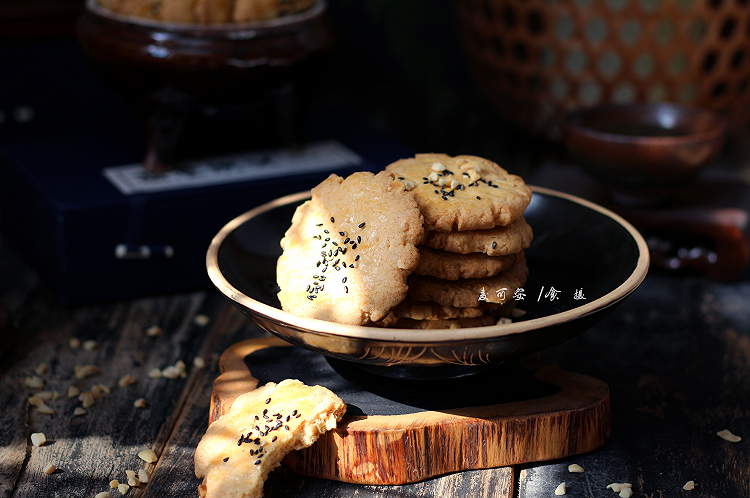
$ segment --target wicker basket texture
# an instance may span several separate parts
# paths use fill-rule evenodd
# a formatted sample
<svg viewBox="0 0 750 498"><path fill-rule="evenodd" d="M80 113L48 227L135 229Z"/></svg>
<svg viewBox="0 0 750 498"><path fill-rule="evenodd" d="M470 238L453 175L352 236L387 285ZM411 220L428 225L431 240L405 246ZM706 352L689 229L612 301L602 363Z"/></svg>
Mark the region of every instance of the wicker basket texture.
<svg viewBox="0 0 750 498"><path fill-rule="evenodd" d="M481 91L506 118L529 131L557 139L561 138L561 117L570 109L601 104L658 101L677 102L718 111L728 119L732 129L744 124L750 115L750 0L458 0L461 39L469 65Z"/></svg>

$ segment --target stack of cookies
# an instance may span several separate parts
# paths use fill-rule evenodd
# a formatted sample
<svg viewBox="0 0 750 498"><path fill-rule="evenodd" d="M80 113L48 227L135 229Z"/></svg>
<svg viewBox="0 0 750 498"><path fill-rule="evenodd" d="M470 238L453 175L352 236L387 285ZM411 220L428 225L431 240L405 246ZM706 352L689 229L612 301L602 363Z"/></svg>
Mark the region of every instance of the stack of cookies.
<svg viewBox="0 0 750 498"><path fill-rule="evenodd" d="M314 6L314 0L97 0L101 6L120 14L152 20L171 22L206 24L246 22L268 20L304 11Z"/></svg>
<svg viewBox="0 0 750 498"><path fill-rule="evenodd" d="M281 244L284 251L277 264L277 278L282 309L297 315L350 324L402 328L460 328L491 325L511 315L515 304L514 295L525 283L528 273L524 253L534 235L522 215L531 200L531 190L519 176L512 175L493 162L474 156L450 156L443 154L420 154L412 158L399 160L378 174L356 173L345 179L333 175L312 190L312 199L299 207Z"/></svg>
<svg viewBox="0 0 750 498"><path fill-rule="evenodd" d="M513 298L516 291L525 284L528 273L524 253L533 238L532 230L522 215L531 200L531 190L520 177L510 174L493 162L474 156L451 157L444 154L420 154L413 158L399 160L385 168L408 186L424 217L425 235L419 247L420 259L417 268L407 279L408 297L391 311L384 324L401 328L450 328L491 325L501 317L509 317L516 302Z"/></svg>

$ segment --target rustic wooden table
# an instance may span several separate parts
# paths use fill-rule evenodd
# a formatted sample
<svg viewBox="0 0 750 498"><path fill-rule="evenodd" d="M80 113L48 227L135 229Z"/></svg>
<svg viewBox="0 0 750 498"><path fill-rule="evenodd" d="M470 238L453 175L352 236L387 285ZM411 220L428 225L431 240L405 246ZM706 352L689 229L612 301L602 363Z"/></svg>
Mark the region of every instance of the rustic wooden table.
<svg viewBox="0 0 750 498"><path fill-rule="evenodd" d="M109 489L110 480L127 481L126 470L149 470L151 480L128 492L127 496L197 496L198 479L193 475L193 452L208 423L210 396L220 353L239 340L265 335L213 289L72 308L63 308L8 244L0 243L0 300L11 314L11 325L3 331L0 382L0 497L90 497ZM750 286L748 279L719 285L699 276L674 275L652 270L640 288L604 321L577 337L542 354L543 360L606 381L611 391L612 435L599 450L562 460L456 473L401 487L357 485L299 476L282 467L273 472L264 490L267 497L393 496L406 497L550 497L562 481L569 497L617 497L607 484L631 482L635 497L738 497L750 495ZM73 411L82 404L77 397L67 397L70 386L89 392L100 384L108 387L81 416ZM45 414L27 400L41 391L59 392L61 397L44 402L55 413ZM174 378L150 378L150 371L176 365L185 364L184 373ZM101 372L78 380L75 365L95 365ZM145 463L137 454L148 447L158 455L157 463ZM716 434L725 428L743 439L730 443ZM45 433L48 442L40 447L32 445L31 433ZM44 386L35 390L26 384L26 377L40 378ZM575 462L585 469L585 473L569 473L568 466ZM133 385L118 386L119 379L129 374ZM58 469L49 475L43 469L50 463ZM696 484L693 490L682 489L689 480ZM148 331L155 325L162 332L156 336ZM142 397L146 407L134 406Z"/></svg>

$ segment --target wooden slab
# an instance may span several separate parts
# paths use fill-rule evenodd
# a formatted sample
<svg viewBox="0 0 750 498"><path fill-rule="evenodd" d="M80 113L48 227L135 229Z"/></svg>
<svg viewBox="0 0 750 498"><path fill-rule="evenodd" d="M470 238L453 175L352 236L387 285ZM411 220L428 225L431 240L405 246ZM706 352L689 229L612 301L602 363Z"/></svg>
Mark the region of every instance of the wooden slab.
<svg viewBox="0 0 750 498"><path fill-rule="evenodd" d="M268 382L279 382L286 378L296 378L308 384L321 384L338 394L349 405L344 419L309 448L288 454L283 463L297 473L345 482L368 484L405 484L456 471L491 468L523 463L551 460L594 450L604 444L610 435L609 389L605 382L542 363L534 356L465 378L434 381L393 379L366 372L355 365L291 346L277 338L243 340L227 349L220 358L221 375L214 382L209 422L227 412L236 397Z"/></svg>

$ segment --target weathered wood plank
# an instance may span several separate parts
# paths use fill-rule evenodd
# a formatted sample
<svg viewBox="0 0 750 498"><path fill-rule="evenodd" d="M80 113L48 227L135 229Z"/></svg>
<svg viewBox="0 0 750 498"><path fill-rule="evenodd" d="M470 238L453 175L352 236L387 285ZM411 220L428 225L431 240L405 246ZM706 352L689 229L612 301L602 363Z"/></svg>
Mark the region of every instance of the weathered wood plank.
<svg viewBox="0 0 750 498"><path fill-rule="evenodd" d="M566 497L612 497L606 485L613 482L631 482L636 496L652 498L688 495L682 488L688 480L695 482L697 496L750 496L750 385L750 282L729 286L712 283L697 277L678 279L656 273L648 276L643 285L613 314L590 331L545 353L545 358L601 378L610 384L612 396L612 436L605 447L582 458L567 459L555 465L529 467L521 475L519 498L531 498L552 490L561 481L571 482ZM743 437L740 443L727 442L715 434L725 428ZM575 460L587 469L585 475L570 475L566 465Z"/></svg>
<svg viewBox="0 0 750 498"><path fill-rule="evenodd" d="M40 363L48 364L48 371L39 375L45 382L44 390L60 392L61 398L47 402L55 412L52 416L41 413L37 408L29 407L29 425L24 431L30 454L15 485L14 497L41 496L44 490L53 489L62 496L91 496L108 488L111 479L127 482L125 470L151 467L136 456L145 447L161 451L171 433L192 384L192 359L205 340L205 328L192 321L205 298L205 293L199 293L144 299L131 302L67 310L59 309L49 315L43 324L31 322L18 325L21 333L27 328L39 330L32 343L18 345L25 354L1 374L4 378L19 380L32 373ZM73 412L82 402L66 396L69 386L75 386L81 391L90 391L95 384L107 385L111 392L102 395L84 416L75 416ZM162 369L175 364L180 359L187 365L185 377L152 379L148 374L152 369ZM75 377L75 365L96 365L101 371L93 376L81 379ZM50 442L39 448L28 446L28 437L33 432L44 432ZM91 350L69 347L69 339L96 340L96 347ZM25 388L13 406L26 408L26 397L37 391ZM135 383L126 387L118 386L118 380L127 373L134 377ZM159 325L164 333L151 337L145 332L151 325ZM41 471L48 462L61 469L51 476ZM146 408L135 408L134 401L140 397L146 400ZM19 417L16 424L23 424L24 419Z"/></svg>

